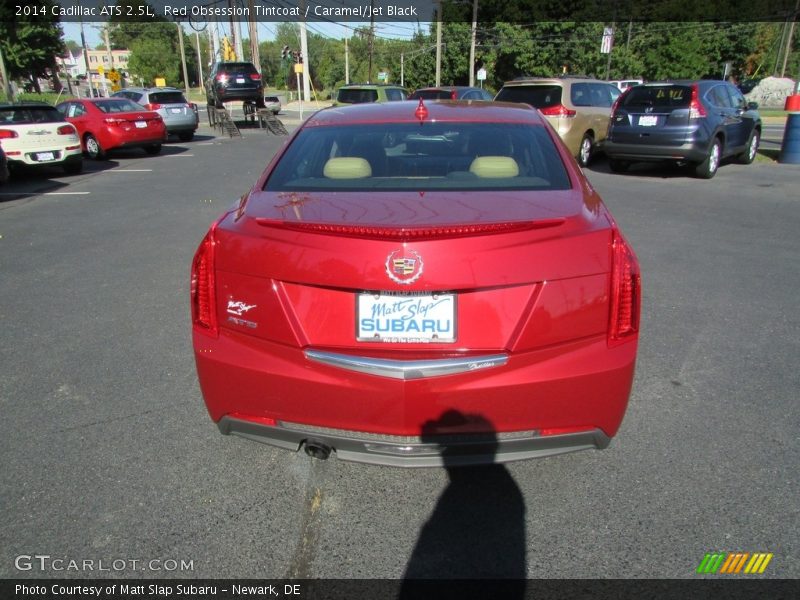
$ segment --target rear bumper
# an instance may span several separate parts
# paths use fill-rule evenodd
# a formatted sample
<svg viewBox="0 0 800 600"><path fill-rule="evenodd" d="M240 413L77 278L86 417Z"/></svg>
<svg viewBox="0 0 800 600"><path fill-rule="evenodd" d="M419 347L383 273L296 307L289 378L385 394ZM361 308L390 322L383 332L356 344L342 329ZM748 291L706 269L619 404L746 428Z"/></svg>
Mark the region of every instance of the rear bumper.
<svg viewBox="0 0 800 600"><path fill-rule="evenodd" d="M341 460L396 467L448 467L503 463L519 460L539 458L581 450L606 448L611 439L598 429L560 435L541 436L538 431L517 432L506 434L486 434L427 436L392 436L306 426L287 422L279 422L273 427L226 416L217 423L221 433L234 435L297 452L307 442L329 446Z"/></svg>
<svg viewBox="0 0 800 600"><path fill-rule="evenodd" d="M77 148L70 150L63 149L53 150L41 150L30 152L25 152L20 155L7 156L8 166L15 167L23 166L28 167L36 167L59 166L76 161L82 160L82 152L79 142L76 142ZM40 152L46 152L48 151L53 152L55 156L54 160L50 160L42 161L36 160L35 155Z"/></svg>
<svg viewBox="0 0 800 600"><path fill-rule="evenodd" d="M603 148L606 155L609 159L620 160L625 160L633 162L650 162L674 160L678 161L701 162L705 159L708 151L706 147L693 142L675 146L661 146L641 144L626 144L616 143L606 139Z"/></svg>
<svg viewBox="0 0 800 600"><path fill-rule="evenodd" d="M441 436L454 435L470 438L455 445L454 459L464 464L516 460L606 446L619 428L626 409L633 378L637 345L635 340L609 349L604 335L526 352L508 354L504 361L491 354L466 363L467 368L454 371L452 361L367 361L366 372L360 360L331 362L329 354L289 346L222 329L217 339L194 331L195 358L201 390L210 415L224 433L232 433L296 451L305 440L316 439L335 449L340 458L383 464L426 466L443 464L454 444L443 444ZM380 447L367 449L365 438Z"/></svg>

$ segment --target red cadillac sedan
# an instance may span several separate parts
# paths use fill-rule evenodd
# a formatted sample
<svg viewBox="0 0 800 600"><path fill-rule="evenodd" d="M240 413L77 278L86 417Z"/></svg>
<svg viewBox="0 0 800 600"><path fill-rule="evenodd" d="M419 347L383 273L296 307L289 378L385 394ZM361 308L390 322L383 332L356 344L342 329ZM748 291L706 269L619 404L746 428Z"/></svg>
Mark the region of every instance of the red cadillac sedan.
<svg viewBox="0 0 800 600"><path fill-rule="evenodd" d="M333 451L341 459L393 466L433 466L502 462L607 446L621 424L630 393L637 350L641 291L638 261L616 223L563 144L534 108L517 104L420 101L335 107L317 112L298 129L248 193L213 224L197 250L190 273L193 344L200 385L210 415L223 434L233 434L326 459Z"/></svg>
<svg viewBox="0 0 800 600"><path fill-rule="evenodd" d="M128 99L118 98L94 98L92 99L76 99L61 103L56 107L64 116L66 120L75 126L79 134L84 152L92 159L102 159L108 151L118 148L141 147L149 154L154 155L160 153L162 145L167 136L166 127L158 112L150 111Z"/></svg>

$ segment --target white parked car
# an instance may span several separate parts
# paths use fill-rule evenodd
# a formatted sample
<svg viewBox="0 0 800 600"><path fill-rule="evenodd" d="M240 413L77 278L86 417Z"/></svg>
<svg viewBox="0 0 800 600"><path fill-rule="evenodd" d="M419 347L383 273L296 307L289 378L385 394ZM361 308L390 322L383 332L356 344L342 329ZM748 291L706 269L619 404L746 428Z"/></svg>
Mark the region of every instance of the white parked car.
<svg viewBox="0 0 800 600"><path fill-rule="evenodd" d="M83 162L81 144L75 127L66 121L56 108L46 103L31 102L0 104L0 142L10 167L23 166L29 167L60 166L67 174L76 174L82 171Z"/></svg>

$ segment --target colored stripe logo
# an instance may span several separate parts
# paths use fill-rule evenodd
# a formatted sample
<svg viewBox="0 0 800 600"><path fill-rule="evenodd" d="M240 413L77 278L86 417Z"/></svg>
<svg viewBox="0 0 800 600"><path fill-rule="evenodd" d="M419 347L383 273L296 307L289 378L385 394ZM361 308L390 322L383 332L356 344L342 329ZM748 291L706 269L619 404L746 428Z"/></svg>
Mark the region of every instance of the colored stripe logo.
<svg viewBox="0 0 800 600"><path fill-rule="evenodd" d="M706 553L695 573L702 574L763 574L773 557L773 553L758 553L736 552L725 553L721 552Z"/></svg>

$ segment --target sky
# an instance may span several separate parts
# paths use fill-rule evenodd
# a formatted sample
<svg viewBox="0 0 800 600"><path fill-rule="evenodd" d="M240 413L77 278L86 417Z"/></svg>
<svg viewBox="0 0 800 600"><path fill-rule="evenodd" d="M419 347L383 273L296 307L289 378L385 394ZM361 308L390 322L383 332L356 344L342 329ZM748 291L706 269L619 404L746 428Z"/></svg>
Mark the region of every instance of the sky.
<svg viewBox="0 0 800 600"><path fill-rule="evenodd" d="M308 31L326 37L340 39L351 36L353 31L357 27L369 26L369 23L326 23L315 22L307 24ZM412 37L418 24L405 22L390 23L384 22L375 22L376 36L385 38L402 39L408 39ZM87 45L91 50L103 42L100 27L102 23L87 23L83 24ZM265 41L274 40L277 23L269 22L258 22L258 29L259 41ZM65 40L72 40L80 44L80 24L72 22L62 23ZM219 26L227 31L228 23L220 23ZM242 29L246 36L247 27L243 22ZM429 25L423 22L422 27L426 32Z"/></svg>

